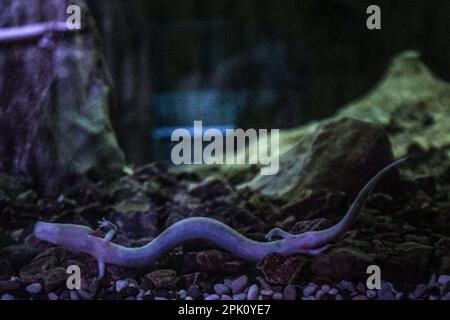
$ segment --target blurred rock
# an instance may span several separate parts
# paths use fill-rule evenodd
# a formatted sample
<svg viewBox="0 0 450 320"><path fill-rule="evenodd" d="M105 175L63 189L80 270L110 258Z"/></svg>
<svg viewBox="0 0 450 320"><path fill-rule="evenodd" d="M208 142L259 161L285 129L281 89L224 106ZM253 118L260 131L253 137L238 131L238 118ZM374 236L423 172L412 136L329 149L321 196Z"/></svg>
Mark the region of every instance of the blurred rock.
<svg viewBox="0 0 450 320"><path fill-rule="evenodd" d="M296 282L302 276L306 277L308 268L307 269L308 259L302 256L296 256L284 257L275 253L273 253L266 256L256 267L262 272L264 276L266 281L272 284L288 285Z"/></svg>

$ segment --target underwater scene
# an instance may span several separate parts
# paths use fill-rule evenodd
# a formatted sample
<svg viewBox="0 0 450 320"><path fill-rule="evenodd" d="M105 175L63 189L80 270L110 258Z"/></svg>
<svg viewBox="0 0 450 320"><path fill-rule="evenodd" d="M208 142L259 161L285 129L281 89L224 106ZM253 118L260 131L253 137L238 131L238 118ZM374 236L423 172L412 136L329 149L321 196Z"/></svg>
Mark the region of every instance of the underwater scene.
<svg viewBox="0 0 450 320"><path fill-rule="evenodd" d="M226 315L275 316L270 304L289 300L300 306L302 301L359 300L450 300L450 1L286 0L224 0L0 0L0 301L0 308L9 301L130 300L166 304L180 316L215 317L209 300Z"/></svg>

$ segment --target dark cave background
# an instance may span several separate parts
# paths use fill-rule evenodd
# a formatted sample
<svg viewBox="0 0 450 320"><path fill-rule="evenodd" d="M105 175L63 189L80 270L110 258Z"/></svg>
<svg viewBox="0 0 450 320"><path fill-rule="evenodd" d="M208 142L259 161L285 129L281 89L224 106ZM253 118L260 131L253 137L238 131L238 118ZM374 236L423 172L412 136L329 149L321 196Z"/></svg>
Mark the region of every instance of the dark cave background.
<svg viewBox="0 0 450 320"><path fill-rule="evenodd" d="M167 150L163 150L157 139L168 139L165 135L155 137L155 129L168 126L190 126L193 120L203 120L206 125L233 125L244 128L285 128L294 127L313 119L323 118L332 115L337 108L363 95L379 80L392 57L405 49L419 49L423 60L440 78L450 80L450 41L445 41L450 33L450 3L444 0L398 1L357 1L341 0L271 1L265 0L229 1L169 1L121 0L101 1L90 0L89 4L98 23L102 36L107 61L116 85L116 101L112 113L112 122L129 162L142 164L150 160L167 158ZM366 8L373 3L379 5L382 12L382 30L367 30L366 25Z"/></svg>

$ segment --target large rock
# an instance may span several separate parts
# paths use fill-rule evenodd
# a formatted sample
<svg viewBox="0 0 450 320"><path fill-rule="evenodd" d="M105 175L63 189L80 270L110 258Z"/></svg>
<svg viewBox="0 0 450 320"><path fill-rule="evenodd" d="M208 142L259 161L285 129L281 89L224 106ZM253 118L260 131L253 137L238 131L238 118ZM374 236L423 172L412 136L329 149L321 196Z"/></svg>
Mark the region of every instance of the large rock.
<svg viewBox="0 0 450 320"><path fill-rule="evenodd" d="M83 0L72 1L64 0L45 0L33 2L23 0L11 1L1 1L2 12L9 12L0 16L0 28L7 28L48 21L66 21L67 17L66 11L69 4L78 4L82 9L82 24L83 32L67 32L67 36L49 34L39 38L25 42L10 43L1 47L0 62L0 92L1 99L0 110L0 171L22 177L39 186L44 192L51 193L58 191L60 187L105 175L122 168L124 159L111 127L109 117L109 109L111 101L111 84L101 52L101 47L95 25Z"/></svg>
<svg viewBox="0 0 450 320"><path fill-rule="evenodd" d="M342 191L353 197L357 194L366 182L385 166L394 160L388 136L380 126L373 124L349 118L344 118L335 121L331 121L323 124L313 133L301 139L288 151L280 156L280 170L275 176L256 176L247 186L253 190L258 190L265 195L294 200L298 200L305 194L305 190L316 190L329 189L335 191Z"/></svg>
<svg viewBox="0 0 450 320"><path fill-rule="evenodd" d="M392 140L395 156L403 156L413 143L427 151L433 148L441 149L450 145L450 84L439 79L421 62L419 53L415 51L407 51L397 56L393 61L384 77L376 87L365 97L349 104L342 109L338 116L353 117L363 120L381 124L388 132Z"/></svg>

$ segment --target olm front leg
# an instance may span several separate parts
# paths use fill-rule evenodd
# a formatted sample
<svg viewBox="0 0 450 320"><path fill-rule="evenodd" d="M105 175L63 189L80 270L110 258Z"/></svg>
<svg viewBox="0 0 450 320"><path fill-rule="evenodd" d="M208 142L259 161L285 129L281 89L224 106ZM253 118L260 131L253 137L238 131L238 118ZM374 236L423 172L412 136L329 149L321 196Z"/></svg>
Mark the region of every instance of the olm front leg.
<svg viewBox="0 0 450 320"><path fill-rule="evenodd" d="M107 242L111 242L114 237L116 234L118 229L116 225L109 221L104 218L97 224L99 225L99 229L106 231L104 238ZM103 279L105 275L105 271L106 267L104 262L99 260L98 263L98 277L95 281L99 281Z"/></svg>
<svg viewBox="0 0 450 320"><path fill-rule="evenodd" d="M288 239L293 237L293 235L277 227L275 228L274 228L267 233L265 238L269 241L273 241L277 236L277 238Z"/></svg>

